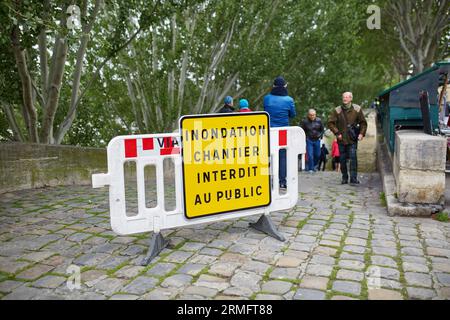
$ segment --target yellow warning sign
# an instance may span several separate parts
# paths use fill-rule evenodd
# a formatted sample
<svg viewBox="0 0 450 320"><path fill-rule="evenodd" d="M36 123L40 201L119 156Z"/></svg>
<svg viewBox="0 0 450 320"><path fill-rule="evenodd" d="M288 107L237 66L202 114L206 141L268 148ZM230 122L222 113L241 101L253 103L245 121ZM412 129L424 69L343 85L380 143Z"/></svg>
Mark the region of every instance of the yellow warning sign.
<svg viewBox="0 0 450 320"><path fill-rule="evenodd" d="M266 112L186 116L180 119L180 131L182 139L182 147L185 215L188 219L265 206L269 206L271 200L269 161L270 157L269 140L270 136L269 117Z"/></svg>

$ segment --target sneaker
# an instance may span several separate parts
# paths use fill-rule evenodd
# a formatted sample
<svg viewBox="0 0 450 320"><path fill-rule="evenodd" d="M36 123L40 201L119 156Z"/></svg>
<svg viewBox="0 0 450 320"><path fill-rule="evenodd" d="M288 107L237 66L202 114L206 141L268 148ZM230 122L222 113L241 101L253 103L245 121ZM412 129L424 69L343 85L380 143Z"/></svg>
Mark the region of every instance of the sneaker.
<svg viewBox="0 0 450 320"><path fill-rule="evenodd" d="M286 184L280 184L280 188L279 186L280 190L286 190L287 188Z"/></svg>
<svg viewBox="0 0 450 320"><path fill-rule="evenodd" d="M348 184L348 180L343 179L341 182L342 186L344 184Z"/></svg>
<svg viewBox="0 0 450 320"><path fill-rule="evenodd" d="M350 180L350 184L353 185L361 184L360 183L360 181L356 180Z"/></svg>
<svg viewBox="0 0 450 320"><path fill-rule="evenodd" d="M313 174L315 172L312 170L307 171L311 174Z"/></svg>

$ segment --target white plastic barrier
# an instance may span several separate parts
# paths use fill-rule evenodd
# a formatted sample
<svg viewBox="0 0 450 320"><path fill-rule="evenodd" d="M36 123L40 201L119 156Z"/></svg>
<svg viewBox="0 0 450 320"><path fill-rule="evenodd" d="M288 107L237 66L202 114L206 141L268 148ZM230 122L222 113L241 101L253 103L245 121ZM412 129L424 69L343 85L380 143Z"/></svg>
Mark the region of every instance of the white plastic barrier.
<svg viewBox="0 0 450 320"><path fill-rule="evenodd" d="M267 207L191 219L186 218L183 211L183 185L180 133L119 136L112 139L108 145L107 151L108 161L108 173L92 175L93 188L97 188L109 185L109 192L111 223L112 228L117 234L125 235L152 231L158 234L160 230L190 225L213 222L260 214L268 214L275 211L290 209L298 202L298 154L306 154L305 134L302 128L297 127L270 128L270 146L272 189L272 203ZM126 208L124 165L128 161L136 161L136 167L138 211L137 215L131 216L127 215ZM175 171L175 192L176 198L174 210L168 211L165 207L165 194L163 162L167 157L173 159ZM150 208L146 207L144 167L150 165L154 165L156 169L157 193L157 207ZM287 149L287 192L282 195L279 191L279 149Z"/></svg>

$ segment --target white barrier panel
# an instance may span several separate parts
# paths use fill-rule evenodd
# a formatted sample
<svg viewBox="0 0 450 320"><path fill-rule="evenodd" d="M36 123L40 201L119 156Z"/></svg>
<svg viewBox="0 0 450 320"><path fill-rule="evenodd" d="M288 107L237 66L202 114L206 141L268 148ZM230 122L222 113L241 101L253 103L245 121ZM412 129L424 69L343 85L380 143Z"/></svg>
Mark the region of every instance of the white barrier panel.
<svg viewBox="0 0 450 320"><path fill-rule="evenodd" d="M108 165L108 174L92 174L92 187L97 188L109 185L109 195L111 222L112 229L118 234L125 235L152 231L158 234L160 230L184 226L207 223L260 214L268 214L274 211L291 209L298 201L298 154L306 154L305 134L302 128L298 127L270 128L271 185L271 204L266 207L232 212L218 215L201 217L194 219L187 219L184 214L183 201L183 185L181 147L180 133L119 136L112 139L108 145L107 151ZM131 216L127 215L126 206L124 164L133 160L136 164L137 193L138 209L137 215ZM173 160L174 164L175 188L175 209L167 211L165 207L165 193L163 161L168 158ZM153 165L156 169L157 193L157 205L151 209L146 206L144 168L149 165ZM287 149L287 193L280 193L279 186L279 149Z"/></svg>

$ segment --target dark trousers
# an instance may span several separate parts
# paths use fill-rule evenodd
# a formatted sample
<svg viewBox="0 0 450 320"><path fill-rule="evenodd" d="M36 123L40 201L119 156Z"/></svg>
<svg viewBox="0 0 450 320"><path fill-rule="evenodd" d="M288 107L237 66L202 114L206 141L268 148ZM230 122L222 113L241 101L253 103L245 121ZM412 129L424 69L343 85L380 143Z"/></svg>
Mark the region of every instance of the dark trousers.
<svg viewBox="0 0 450 320"><path fill-rule="evenodd" d="M286 160L287 162L286 153L286 149L280 149L279 152L279 184L282 185L286 185L286 174L287 176L286 167L287 165Z"/></svg>
<svg viewBox="0 0 450 320"><path fill-rule="evenodd" d="M318 171L320 171L321 169L322 168L322 171L325 171L327 160L326 158L321 157L318 164ZM323 169L322 167L323 166Z"/></svg>
<svg viewBox="0 0 450 320"><path fill-rule="evenodd" d="M338 162L339 164L340 162L340 157L333 157L332 160L332 169L333 171L336 170Z"/></svg>
<svg viewBox="0 0 450 320"><path fill-rule="evenodd" d="M342 179L348 181L349 176L348 175L347 164L347 160L350 160L350 180L357 180L357 143L351 144L347 144L347 145L339 143L340 161L341 171L342 175Z"/></svg>

